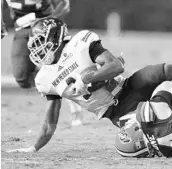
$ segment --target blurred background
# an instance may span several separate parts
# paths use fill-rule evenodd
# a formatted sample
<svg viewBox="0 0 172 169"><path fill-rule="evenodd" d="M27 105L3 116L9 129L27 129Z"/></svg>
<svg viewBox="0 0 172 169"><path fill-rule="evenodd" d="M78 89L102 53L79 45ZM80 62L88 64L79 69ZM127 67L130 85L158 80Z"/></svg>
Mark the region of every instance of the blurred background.
<svg viewBox="0 0 172 169"><path fill-rule="evenodd" d="M172 18L171 20L172 12L172 0L70 0L71 7L70 14L68 15L66 20L70 28L85 29L85 28L92 29L107 29L107 19L112 12L116 12L120 15L121 19L121 29L124 30L148 31L159 31L168 32L172 31ZM7 6L4 10L5 19L4 19L9 27L13 26L12 20L10 19L9 12Z"/></svg>
<svg viewBox="0 0 172 169"><path fill-rule="evenodd" d="M70 4L71 10L66 19L69 29L72 34L82 29L90 29L94 31L99 34L105 47L109 49L113 54L118 55L122 52L124 53L124 57L126 61L126 70L130 73L148 64L154 64L164 62L172 62L172 18L171 20L172 12L172 0L70 0ZM11 68L10 51L13 35L13 23L10 17L9 9L6 6L4 9L4 20L10 32L9 36L5 37L2 41L1 48L2 48L1 53L2 54L1 65L2 75L10 75L12 72Z"/></svg>

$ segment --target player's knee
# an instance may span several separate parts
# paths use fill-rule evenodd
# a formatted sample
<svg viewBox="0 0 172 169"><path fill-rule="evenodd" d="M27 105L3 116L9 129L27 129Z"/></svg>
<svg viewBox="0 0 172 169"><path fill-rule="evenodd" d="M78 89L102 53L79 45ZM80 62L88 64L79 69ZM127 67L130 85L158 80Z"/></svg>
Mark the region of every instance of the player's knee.
<svg viewBox="0 0 172 169"><path fill-rule="evenodd" d="M16 80L18 84L21 88L25 88L26 89L31 88L35 86L33 81L32 81L28 79L23 79L25 80Z"/></svg>
<svg viewBox="0 0 172 169"><path fill-rule="evenodd" d="M167 80L172 80L172 64L166 64L164 65L164 69L165 75Z"/></svg>
<svg viewBox="0 0 172 169"><path fill-rule="evenodd" d="M25 88L26 89L31 88L35 86L34 77L32 76L24 76L20 75L20 77L18 73L18 76L15 76L16 81L21 88Z"/></svg>
<svg viewBox="0 0 172 169"><path fill-rule="evenodd" d="M29 74L27 73L22 70L16 70L18 71L14 71L14 76L16 81L21 88L27 88L25 89L35 87L35 83L34 81L37 71L31 72Z"/></svg>

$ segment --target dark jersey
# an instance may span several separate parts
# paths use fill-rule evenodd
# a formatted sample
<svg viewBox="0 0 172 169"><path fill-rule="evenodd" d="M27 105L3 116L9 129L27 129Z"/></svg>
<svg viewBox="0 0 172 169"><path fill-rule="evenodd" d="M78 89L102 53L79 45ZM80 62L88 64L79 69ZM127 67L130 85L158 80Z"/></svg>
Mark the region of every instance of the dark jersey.
<svg viewBox="0 0 172 169"><path fill-rule="evenodd" d="M36 14L36 18L40 18L45 17L51 14L53 10L53 6L51 2L51 0L7 0L8 5L11 11L11 15L14 20L15 20L27 14L34 12Z"/></svg>

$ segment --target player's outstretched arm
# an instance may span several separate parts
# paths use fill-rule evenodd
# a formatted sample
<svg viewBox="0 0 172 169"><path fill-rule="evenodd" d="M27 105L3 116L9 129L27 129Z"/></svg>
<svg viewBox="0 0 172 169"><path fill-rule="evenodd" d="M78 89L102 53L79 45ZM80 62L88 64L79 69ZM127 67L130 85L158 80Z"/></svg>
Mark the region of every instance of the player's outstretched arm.
<svg viewBox="0 0 172 169"><path fill-rule="evenodd" d="M44 122L40 133L35 144L32 146L28 148L25 148L12 150L6 151L9 152L35 152L37 151L47 144L53 135L55 131L57 125L59 114L59 113L61 106L61 100L59 99L55 99L57 100L49 100L46 107L46 114Z"/></svg>
<svg viewBox="0 0 172 169"><path fill-rule="evenodd" d="M59 114L61 106L61 100L59 99L55 99L57 100L49 100L47 104L46 111L46 116L43 124L42 129L38 138L35 145L34 146L36 150L37 151L45 145L46 145L51 138L54 133L56 129L57 124L59 116Z"/></svg>
<svg viewBox="0 0 172 169"><path fill-rule="evenodd" d="M124 71L124 61L122 57L123 56L117 57L113 56L108 50L106 50L96 58L95 62L99 65L101 66L99 70L98 68L98 71L94 72L89 73L91 74L87 74L83 76L82 75L82 79L84 83L88 84L92 82L102 81L111 79L123 73Z"/></svg>

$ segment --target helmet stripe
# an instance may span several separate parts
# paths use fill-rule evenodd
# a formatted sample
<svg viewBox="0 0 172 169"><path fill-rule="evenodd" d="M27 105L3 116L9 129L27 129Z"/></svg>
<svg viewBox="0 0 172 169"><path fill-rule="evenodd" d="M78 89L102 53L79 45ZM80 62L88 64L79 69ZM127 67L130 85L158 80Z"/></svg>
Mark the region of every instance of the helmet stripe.
<svg viewBox="0 0 172 169"><path fill-rule="evenodd" d="M144 156L147 156L149 151L148 152L148 148L145 148L137 152L129 153L123 152L119 150L115 147L116 151L121 155L127 157L136 157L145 153L148 153Z"/></svg>

